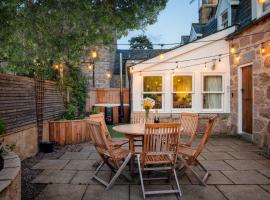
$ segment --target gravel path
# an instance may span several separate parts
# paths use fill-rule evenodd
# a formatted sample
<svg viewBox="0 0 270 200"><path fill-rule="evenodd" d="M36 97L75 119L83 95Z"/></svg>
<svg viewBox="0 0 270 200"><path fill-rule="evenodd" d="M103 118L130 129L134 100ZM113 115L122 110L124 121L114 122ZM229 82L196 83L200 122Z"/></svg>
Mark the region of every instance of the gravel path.
<svg viewBox="0 0 270 200"><path fill-rule="evenodd" d="M33 170L32 167L37 164L40 160L45 159L57 159L62 156L65 152L76 152L80 151L83 147L87 145L88 144L75 144L77 145L56 146L54 148L54 152L45 154L46 153L38 153L34 156L29 158L22 161L22 200L34 200L35 197L45 188L47 184L35 184L31 183L33 179L34 179L43 171L41 170Z"/></svg>

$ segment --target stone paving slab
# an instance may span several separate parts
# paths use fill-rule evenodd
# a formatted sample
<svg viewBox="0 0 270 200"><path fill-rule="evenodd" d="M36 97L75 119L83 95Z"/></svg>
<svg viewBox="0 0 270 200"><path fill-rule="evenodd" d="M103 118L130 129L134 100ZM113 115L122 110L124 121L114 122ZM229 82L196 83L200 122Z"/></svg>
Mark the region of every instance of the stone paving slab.
<svg viewBox="0 0 270 200"><path fill-rule="evenodd" d="M269 178L270 178L270 169L268 170L256 170L258 171L265 176Z"/></svg>
<svg viewBox="0 0 270 200"><path fill-rule="evenodd" d="M218 186L217 186L229 200L266 200L270 199L270 194L268 193L260 187L256 185L220 185Z"/></svg>
<svg viewBox="0 0 270 200"><path fill-rule="evenodd" d="M226 200L226 199L220 191L214 186L210 186L208 185L204 187L205 186L197 185L182 185L181 188L183 196L179 199L184 200Z"/></svg>
<svg viewBox="0 0 270 200"><path fill-rule="evenodd" d="M201 155L207 160L221 160L230 159L234 159L234 157L233 157L229 154L226 152L210 152L208 153L202 153Z"/></svg>
<svg viewBox="0 0 270 200"><path fill-rule="evenodd" d="M214 161L202 160L204 161L200 161L206 169L213 171L220 170L233 170L233 169L230 165L223 161Z"/></svg>
<svg viewBox="0 0 270 200"><path fill-rule="evenodd" d="M130 200L143 200L143 197L141 187L140 185L131 185L130 188ZM176 200L178 199L176 195L177 194L168 194L166 195L150 195L146 196L146 199L165 200ZM149 190L161 190L168 189L172 189L174 188L170 185L146 185L146 191Z"/></svg>
<svg viewBox="0 0 270 200"><path fill-rule="evenodd" d="M263 160L258 160L257 162L261 164L269 169L270 169L270 159L265 160L267 159Z"/></svg>
<svg viewBox="0 0 270 200"><path fill-rule="evenodd" d="M219 171L209 171L210 175L211 174L208 178L206 183L210 185L223 184L233 184L233 182L227 178L224 174ZM193 174L189 173L188 172L188 176L191 181L192 184L200 184L198 180L195 178ZM202 178L204 174L202 171L197 173L202 177L200 178Z"/></svg>
<svg viewBox="0 0 270 200"><path fill-rule="evenodd" d="M226 164L227 163L237 170L254 170L267 169L267 167L254 160L225 160ZM223 170L225 169L221 169L219 170Z"/></svg>
<svg viewBox="0 0 270 200"><path fill-rule="evenodd" d="M63 156L59 157L61 158L59 159L75 160L73 159L78 160L84 159L83 160L88 158L90 154L90 152L65 152Z"/></svg>
<svg viewBox="0 0 270 200"><path fill-rule="evenodd" d="M226 176L236 184L270 184L270 179L269 179L257 172L253 170L248 170L250 171L222 171Z"/></svg>
<svg viewBox="0 0 270 200"><path fill-rule="evenodd" d="M235 149L230 146L226 145L215 146L213 145L209 146L211 145L208 145L207 148L209 151L214 152L226 152L235 151Z"/></svg>
<svg viewBox="0 0 270 200"><path fill-rule="evenodd" d="M45 184L52 183L63 183L61 184L69 183L70 181L76 173L76 171L68 170L45 170L35 178L32 182L33 183L41 183Z"/></svg>
<svg viewBox="0 0 270 200"><path fill-rule="evenodd" d="M95 147L93 145L89 145L87 146L82 148L80 152L96 152Z"/></svg>
<svg viewBox="0 0 270 200"><path fill-rule="evenodd" d="M40 193L36 199L37 200L81 200L86 190L86 186L84 185L79 185L61 184L53 184L46 186L46 187L42 193Z"/></svg>
<svg viewBox="0 0 270 200"><path fill-rule="evenodd" d="M261 185L261 187L270 193L270 185Z"/></svg>
<svg viewBox="0 0 270 200"><path fill-rule="evenodd" d="M88 158L88 159L93 160L100 160L101 158L99 154L95 152L94 152L90 154Z"/></svg>
<svg viewBox="0 0 270 200"><path fill-rule="evenodd" d="M107 191L105 191L105 187L102 185L89 185L83 197L83 200L128 200L129 198L129 186L127 185L115 185L111 190Z"/></svg>
<svg viewBox="0 0 270 200"><path fill-rule="evenodd" d="M94 173L94 171L78 171L72 179L71 182L71 184L85 185L96 184L101 184L95 180L92 179L92 177ZM111 176L111 172L109 171L100 171L98 174L99 177L103 179L103 180L108 182L109 181Z"/></svg>
<svg viewBox="0 0 270 200"><path fill-rule="evenodd" d="M252 152L240 152L234 151L236 152L227 152L235 158L238 159L251 159L255 160L266 159L262 156L257 154L258 153Z"/></svg>
<svg viewBox="0 0 270 200"><path fill-rule="evenodd" d="M69 161L70 160L49 160L46 159L42 160L32 168L35 169L52 169L57 170L62 169L66 166Z"/></svg>
<svg viewBox="0 0 270 200"><path fill-rule="evenodd" d="M67 170L96 170L93 168L93 164L95 163L95 160L70 160L70 162L66 165L64 169Z"/></svg>

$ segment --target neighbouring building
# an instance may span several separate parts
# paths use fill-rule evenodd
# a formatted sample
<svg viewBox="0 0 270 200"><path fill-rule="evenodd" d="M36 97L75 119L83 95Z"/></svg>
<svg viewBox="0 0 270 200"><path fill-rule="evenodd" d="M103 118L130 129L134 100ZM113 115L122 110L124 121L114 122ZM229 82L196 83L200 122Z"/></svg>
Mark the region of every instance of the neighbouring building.
<svg viewBox="0 0 270 200"><path fill-rule="evenodd" d="M220 116L216 130L218 132L246 135L255 143L262 147L270 148L270 63L270 49L269 45L270 33L270 0L261 1L255 0L225 0L213 1L201 0L199 11L199 23L192 23L189 35L181 36L181 45L165 53L162 60L158 56L140 63L134 66L132 93L139 94L133 97L133 111L142 111L142 99L149 96L157 101L155 108L163 115L172 116L177 113L186 112L197 112L202 115L216 113ZM234 54L230 53L231 46L235 49Z"/></svg>
<svg viewBox="0 0 270 200"><path fill-rule="evenodd" d="M231 66L230 70L231 78L231 120L233 133L238 133L246 136L261 147L270 149L270 42L270 1L268 0L263 4L253 0L251 1L247 1L249 4L246 9L249 13L249 17L245 25L240 25L237 31L229 37L230 46L235 48L235 53L230 56Z"/></svg>

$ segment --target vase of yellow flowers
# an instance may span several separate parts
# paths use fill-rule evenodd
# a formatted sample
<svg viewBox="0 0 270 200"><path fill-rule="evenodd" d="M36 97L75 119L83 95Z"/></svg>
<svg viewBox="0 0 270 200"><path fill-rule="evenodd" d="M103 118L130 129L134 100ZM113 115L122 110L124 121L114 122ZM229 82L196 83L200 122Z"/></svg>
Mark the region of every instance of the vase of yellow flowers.
<svg viewBox="0 0 270 200"><path fill-rule="evenodd" d="M147 123L149 118L149 113L150 109L151 109L153 108L155 104L155 100L154 100L150 98L145 98L143 101L143 107L145 111L145 123Z"/></svg>

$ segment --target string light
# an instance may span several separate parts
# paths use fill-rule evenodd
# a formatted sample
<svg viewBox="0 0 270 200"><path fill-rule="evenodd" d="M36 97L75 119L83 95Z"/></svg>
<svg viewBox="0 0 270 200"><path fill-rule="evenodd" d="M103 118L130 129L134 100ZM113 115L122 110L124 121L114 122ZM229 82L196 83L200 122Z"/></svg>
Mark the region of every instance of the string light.
<svg viewBox="0 0 270 200"><path fill-rule="evenodd" d="M109 80L112 76L111 73L107 72L109 73L106 73L107 78L109 78Z"/></svg>
<svg viewBox="0 0 270 200"><path fill-rule="evenodd" d="M259 3L262 4L266 3L266 0L259 0Z"/></svg>
<svg viewBox="0 0 270 200"><path fill-rule="evenodd" d="M131 74L134 73L134 70L132 66L130 69L130 72Z"/></svg>
<svg viewBox="0 0 270 200"><path fill-rule="evenodd" d="M53 66L57 71L59 68L59 64L54 64Z"/></svg>
<svg viewBox="0 0 270 200"><path fill-rule="evenodd" d="M207 69L206 63L207 64L208 63L205 62L204 70L206 71Z"/></svg>
<svg viewBox="0 0 270 200"><path fill-rule="evenodd" d="M236 62L239 63L239 62L241 58L239 54L236 54L235 57Z"/></svg>
<svg viewBox="0 0 270 200"><path fill-rule="evenodd" d="M97 58L97 53L94 49L92 52L91 50L90 56L93 58Z"/></svg>
<svg viewBox="0 0 270 200"><path fill-rule="evenodd" d="M261 48L261 53L264 54L266 50L264 44L265 43L262 43Z"/></svg>
<svg viewBox="0 0 270 200"><path fill-rule="evenodd" d="M165 55L164 57L164 53L160 53L159 57L160 59L164 59Z"/></svg>
<svg viewBox="0 0 270 200"><path fill-rule="evenodd" d="M230 49L230 51L233 55L236 51L236 50L234 46L233 42L232 40L232 45Z"/></svg>
<svg viewBox="0 0 270 200"><path fill-rule="evenodd" d="M92 64L87 64L87 68L90 70L92 70L93 66Z"/></svg>
<svg viewBox="0 0 270 200"><path fill-rule="evenodd" d="M175 70L175 73L178 73L180 71L179 67L179 63L177 61L177 66Z"/></svg>

